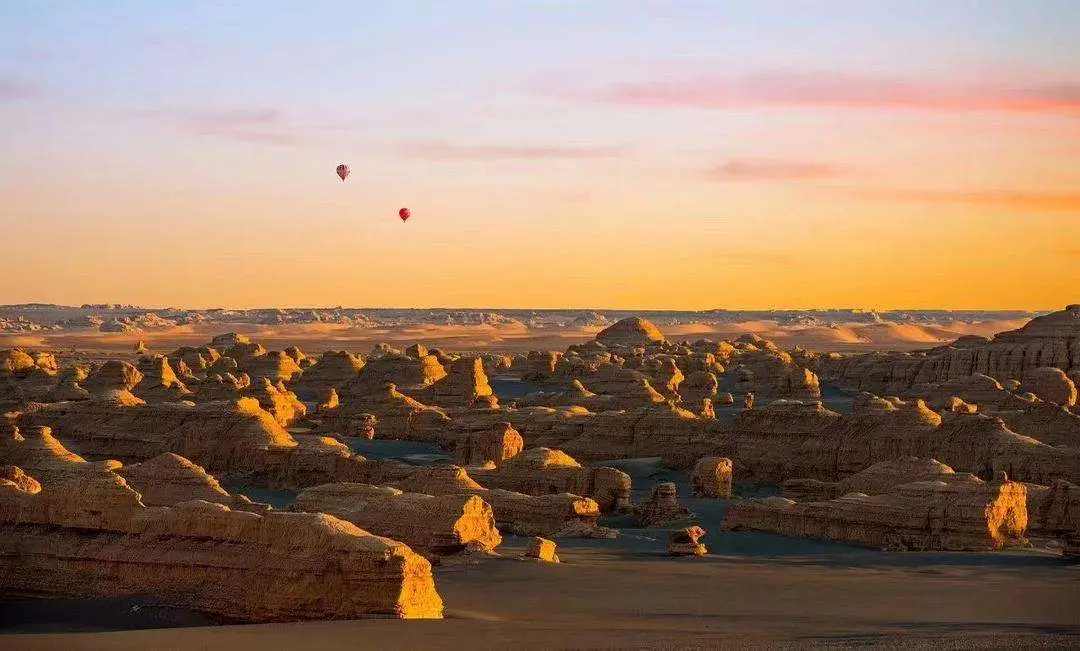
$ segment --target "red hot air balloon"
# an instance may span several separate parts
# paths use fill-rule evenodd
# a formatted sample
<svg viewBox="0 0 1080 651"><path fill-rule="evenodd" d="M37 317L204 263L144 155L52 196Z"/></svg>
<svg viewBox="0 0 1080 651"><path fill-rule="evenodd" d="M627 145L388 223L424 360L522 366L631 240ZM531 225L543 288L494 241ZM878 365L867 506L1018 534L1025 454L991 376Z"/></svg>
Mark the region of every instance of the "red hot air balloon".
<svg viewBox="0 0 1080 651"><path fill-rule="evenodd" d="M408 208L401 208L398 213L400 218L403 222L407 221L411 215L411 214Z"/></svg>
<svg viewBox="0 0 1080 651"><path fill-rule="evenodd" d="M346 164L342 163L336 167L336 172L343 182L344 182L346 178L350 172L349 168Z"/></svg>

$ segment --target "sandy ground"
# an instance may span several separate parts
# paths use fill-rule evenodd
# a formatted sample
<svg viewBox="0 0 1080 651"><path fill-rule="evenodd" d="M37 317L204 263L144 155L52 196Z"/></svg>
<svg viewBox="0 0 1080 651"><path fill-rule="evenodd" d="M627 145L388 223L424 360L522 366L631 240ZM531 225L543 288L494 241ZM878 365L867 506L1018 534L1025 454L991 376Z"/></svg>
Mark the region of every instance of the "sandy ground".
<svg viewBox="0 0 1080 651"><path fill-rule="evenodd" d="M12 651L26 649L228 649L232 651L263 649L339 650L345 648L398 649L447 649L716 648L722 646L909 646L925 648L1012 648L1037 646L1080 647L1080 570L1041 566L983 567L976 565L838 566L817 558L756 559L734 556L712 556L701 559L672 559L655 552L616 554L595 549L563 550L561 565L542 565L510 558L518 550L507 546L503 558L439 569L438 587L448 605L445 621L373 620L159 629L95 633L0 636L0 647Z"/></svg>
<svg viewBox="0 0 1080 651"><path fill-rule="evenodd" d="M319 352L331 349L346 349L362 353L383 342L402 347L419 342L457 352L522 352L530 350L561 350L572 344L591 340L600 328L531 329L519 324L460 326L425 325L378 328L363 328L326 324L300 324L279 326L215 323L133 333L104 333L88 330L78 330L23 334L0 334L0 348L18 346L37 349L95 351L103 353L130 353L138 341L143 341L152 349L167 351L181 345L203 345L215 335L227 332L245 333L273 350L296 344L306 351ZM948 327L891 323L843 325L835 328L782 326L770 320L727 324L690 324L661 327L667 337L673 340L706 338L730 340L747 333L754 333L787 348L799 345L811 350L830 351L906 350L936 346L968 334L988 336L1022 326L1025 321L989 321L973 324L957 322Z"/></svg>
<svg viewBox="0 0 1080 651"><path fill-rule="evenodd" d="M367 620L207 627L208 618L192 613L155 610L139 600L0 603L0 649L227 649L234 651L265 649L339 650L343 648L400 649L566 649L847 647L864 648L1080 648L1080 564L1071 564L1045 548L995 553L896 553L758 533L721 531L726 501L690 498L687 473L662 470L658 458L613 461L634 477L635 501L643 499L653 481L675 481L686 504L710 533L705 539L712 554L703 558L666 557L666 529L635 529L630 522L604 521L622 529L618 540L559 540L559 566L518 560L526 541L510 535L499 549L500 557L452 561L435 567L437 585L446 605L446 619L439 621ZM436 451L430 444L374 441L361 443L362 451L373 458L405 458ZM277 507L293 498L279 491Z"/></svg>

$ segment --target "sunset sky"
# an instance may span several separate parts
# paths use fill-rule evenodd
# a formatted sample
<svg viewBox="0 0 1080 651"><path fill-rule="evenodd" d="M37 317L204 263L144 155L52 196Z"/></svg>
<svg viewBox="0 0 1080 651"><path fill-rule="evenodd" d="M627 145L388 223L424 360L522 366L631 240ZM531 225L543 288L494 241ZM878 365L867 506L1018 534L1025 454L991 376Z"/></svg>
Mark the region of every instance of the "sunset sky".
<svg viewBox="0 0 1080 651"><path fill-rule="evenodd" d="M1080 300L1080 5L1076 0L837 0L513 2L509 1L325 1L173 2L0 0L0 302L119 302L158 306L440 306L650 308L1057 308ZM339 161L353 168L346 184L333 175ZM405 225L396 216L403 205L414 215Z"/></svg>

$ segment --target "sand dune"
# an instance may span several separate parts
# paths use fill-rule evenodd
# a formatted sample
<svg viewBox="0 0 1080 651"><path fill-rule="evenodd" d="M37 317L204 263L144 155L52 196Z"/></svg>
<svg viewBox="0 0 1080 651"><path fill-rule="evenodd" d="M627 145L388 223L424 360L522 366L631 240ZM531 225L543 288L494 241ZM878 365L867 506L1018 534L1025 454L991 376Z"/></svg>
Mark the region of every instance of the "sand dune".
<svg viewBox="0 0 1080 651"><path fill-rule="evenodd" d="M0 347L20 347L127 352L141 340L153 349L164 350L183 345L200 345L214 336L226 332L237 332L249 335L273 347L296 345L311 351L341 348L364 352L380 342L403 346L417 342L464 351L520 352L537 349L560 349L592 339L600 328L596 326L553 328L531 328L521 323L461 325L415 324L395 326L364 327L327 323L306 323L275 325L226 322L188 325L140 332L107 333L87 329L0 334ZM834 327L782 325L774 321L758 320L734 323L693 323L662 326L662 330L669 339L699 339L731 340L748 333L753 333L789 348L798 345L808 349L824 351L907 349L939 345L969 334L987 336L1019 327L1023 322L1008 320L973 323L956 322L945 325L922 325L890 322L841 324Z"/></svg>

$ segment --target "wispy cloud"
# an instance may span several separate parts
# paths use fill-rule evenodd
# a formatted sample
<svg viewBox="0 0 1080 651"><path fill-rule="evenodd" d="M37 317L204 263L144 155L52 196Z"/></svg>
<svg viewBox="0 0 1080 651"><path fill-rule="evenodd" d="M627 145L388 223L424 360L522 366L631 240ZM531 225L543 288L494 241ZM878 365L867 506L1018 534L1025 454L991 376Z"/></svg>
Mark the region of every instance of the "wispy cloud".
<svg viewBox="0 0 1080 651"><path fill-rule="evenodd" d="M999 190L988 190L984 191L864 191L859 194L866 198L882 200L945 204L965 204L997 209L1044 211L1080 212L1080 193L1068 192L1042 192Z"/></svg>
<svg viewBox="0 0 1080 651"><path fill-rule="evenodd" d="M488 161L526 159L593 159L622 157L626 153L625 149L614 147L540 145L468 145L438 142L418 142L400 145L395 148L399 151L410 156L438 161Z"/></svg>
<svg viewBox="0 0 1080 651"><path fill-rule="evenodd" d="M831 164L817 162L775 159L731 159L707 171L706 178L717 181L801 181L816 180L836 177L843 175L843 170Z"/></svg>
<svg viewBox="0 0 1080 651"><path fill-rule="evenodd" d="M0 103L4 103L20 101L36 98L42 95L41 89L35 85L18 79L7 77L0 77Z"/></svg>
<svg viewBox="0 0 1080 651"><path fill-rule="evenodd" d="M284 112L274 109L231 109L227 110L200 110L188 111L156 110L135 112L136 116L163 120L182 132L194 135L220 138L238 142L263 144L277 146L296 146L316 139L319 132L348 130L342 125L303 125L290 120Z"/></svg>
<svg viewBox="0 0 1080 651"><path fill-rule="evenodd" d="M1053 114L1080 117L1080 81L982 84L944 83L832 72L805 72L790 71L760 73L741 76L708 76L678 80L665 80L613 84L601 89L582 92L560 92L563 96L616 105L643 107L687 107L707 109L732 109L762 107L789 107L867 109L902 109L947 112L999 112Z"/></svg>

